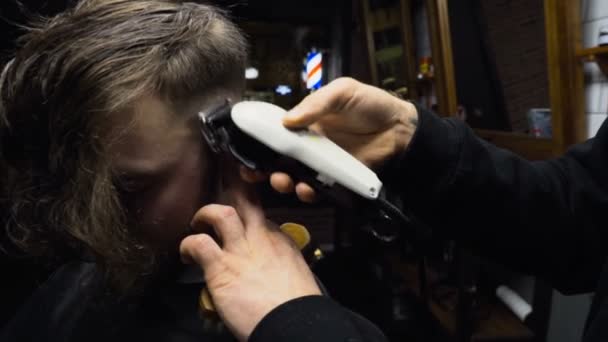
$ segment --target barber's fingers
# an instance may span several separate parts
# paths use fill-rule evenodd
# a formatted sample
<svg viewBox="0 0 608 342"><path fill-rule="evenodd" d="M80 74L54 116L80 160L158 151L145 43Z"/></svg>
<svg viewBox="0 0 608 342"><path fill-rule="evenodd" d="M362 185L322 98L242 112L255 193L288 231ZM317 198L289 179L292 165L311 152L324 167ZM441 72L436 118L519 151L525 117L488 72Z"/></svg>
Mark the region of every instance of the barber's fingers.
<svg viewBox="0 0 608 342"><path fill-rule="evenodd" d="M237 176L232 174L225 175L222 181L222 187L219 199L221 203L232 207L236 210L244 228L243 233L246 239L260 235L260 231L265 222L265 216L258 196L251 184L247 183Z"/></svg>
<svg viewBox="0 0 608 342"><path fill-rule="evenodd" d="M264 181L268 179L268 174L261 172L252 170L240 164L239 169L239 173L242 179L247 182L250 183L256 183Z"/></svg>
<svg viewBox="0 0 608 342"><path fill-rule="evenodd" d="M241 184L239 187L232 189L231 198L231 203L239 214L239 215L247 230L246 234L248 234L250 230L263 225L265 221L265 216L258 195L251 186Z"/></svg>
<svg viewBox="0 0 608 342"><path fill-rule="evenodd" d="M209 204L198 210L194 216L191 225L194 230L199 231L207 225L213 226L216 233L222 241L223 248L230 252L240 253L248 251L247 242L245 236L245 227L239 216L236 209L230 206L215 204Z"/></svg>
<svg viewBox="0 0 608 342"><path fill-rule="evenodd" d="M191 235L182 240L179 248L182 262L186 263L190 263L194 262L203 268L208 270L213 264L216 261L222 256L223 252L212 237L206 234L198 234L194 235Z"/></svg>
<svg viewBox="0 0 608 342"><path fill-rule="evenodd" d="M287 174L280 172L276 172L271 175L270 182L272 187L277 191L281 193L290 193L295 190L296 194L301 201L308 203L312 203L316 201L316 194L313 188L308 185L308 184L301 182L294 186L294 182L292 178Z"/></svg>
<svg viewBox="0 0 608 342"><path fill-rule="evenodd" d="M304 202L307 203L312 203L316 201L316 195L314 189L307 184L305 183L298 183L295 188L296 193L299 199Z"/></svg>
<svg viewBox="0 0 608 342"><path fill-rule="evenodd" d="M281 172L276 172L270 175L270 184L277 192L282 193L289 193L293 192L295 188L294 183L292 179L288 174Z"/></svg>
<svg viewBox="0 0 608 342"><path fill-rule="evenodd" d="M243 171L237 164L225 162L222 166L224 172L221 177L218 199L219 203L234 207L238 213L245 227L255 224L259 224L264 221L264 214L262 210L259 198L252 184L243 179ZM259 177L259 174L252 173L253 177Z"/></svg>
<svg viewBox="0 0 608 342"><path fill-rule="evenodd" d="M349 78L339 78L304 98L300 103L290 110L288 115L284 118L283 122L286 127L293 128L299 128L306 127L316 122L324 116L330 114L339 114L346 105L354 98L357 87L360 83L353 79Z"/></svg>

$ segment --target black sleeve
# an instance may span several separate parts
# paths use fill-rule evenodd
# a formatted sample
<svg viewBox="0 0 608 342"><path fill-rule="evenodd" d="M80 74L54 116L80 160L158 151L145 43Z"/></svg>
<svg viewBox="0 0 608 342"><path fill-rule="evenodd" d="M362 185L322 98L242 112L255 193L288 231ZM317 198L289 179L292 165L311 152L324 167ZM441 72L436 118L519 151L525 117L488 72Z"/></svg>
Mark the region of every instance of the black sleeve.
<svg viewBox="0 0 608 342"><path fill-rule="evenodd" d="M381 331L371 323L360 316L345 309L329 298L324 296L307 296L292 300L281 305L266 315L256 327L249 339L250 342L264 342L268 341L279 342L321 342L325 341L340 342L382 342L387 341Z"/></svg>
<svg viewBox="0 0 608 342"><path fill-rule="evenodd" d="M92 263L72 262L58 268L40 288L36 290L0 332L0 341L42 341L46 340L61 341L66 341L73 331L80 315L87 306L88 295L87 291L96 275L96 268Z"/></svg>
<svg viewBox="0 0 608 342"><path fill-rule="evenodd" d="M608 150L608 124L604 124L595 138L574 147L561 157L546 161L531 162L483 141L464 123L456 119L443 119L419 108L419 127L408 149L388 166L393 184L403 195L406 204L415 214L438 232L467 244L479 253L521 270L547 278L557 288L566 293L570 293L593 290L608 250Z"/></svg>

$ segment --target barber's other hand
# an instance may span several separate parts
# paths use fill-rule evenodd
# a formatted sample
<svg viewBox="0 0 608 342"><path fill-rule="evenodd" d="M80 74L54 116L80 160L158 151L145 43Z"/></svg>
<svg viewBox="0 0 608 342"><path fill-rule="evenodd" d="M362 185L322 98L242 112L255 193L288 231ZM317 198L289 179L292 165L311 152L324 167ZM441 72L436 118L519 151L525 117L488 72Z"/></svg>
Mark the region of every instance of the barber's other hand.
<svg viewBox="0 0 608 342"><path fill-rule="evenodd" d="M204 234L192 235L181 241L180 252L185 262L195 262L203 268L207 287L210 292L219 315L238 339L242 341L247 340L257 324L273 309L289 300L309 295L319 295L320 291L312 273L299 250L291 239L265 218L261 208L251 193L246 190L244 184L236 177L239 184L226 191L229 205L211 204L200 209L195 215L191 224L195 231L202 231L211 224L221 240L221 247L210 235Z"/></svg>
<svg viewBox="0 0 608 342"><path fill-rule="evenodd" d="M409 143L417 127L418 114L414 105L398 98L381 89L362 83L350 78L339 78L308 96L304 100L291 110L284 120L284 125L289 128L300 128L307 127L326 136L368 166L372 168L376 168L403 150ZM301 201L309 202L314 200L314 191L307 184L301 183L295 184L292 178L284 173L277 172L270 175L270 182L274 189L282 193L288 193L295 190ZM255 174L243 168L241 172L242 177L249 181L257 181L264 179L263 175Z"/></svg>

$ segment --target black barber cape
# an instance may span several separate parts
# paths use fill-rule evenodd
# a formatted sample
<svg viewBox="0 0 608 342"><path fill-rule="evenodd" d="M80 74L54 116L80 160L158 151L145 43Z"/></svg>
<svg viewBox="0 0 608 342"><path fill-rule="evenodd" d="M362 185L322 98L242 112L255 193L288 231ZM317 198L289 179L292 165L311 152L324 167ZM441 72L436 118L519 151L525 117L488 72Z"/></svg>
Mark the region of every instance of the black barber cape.
<svg viewBox="0 0 608 342"><path fill-rule="evenodd" d="M416 215L434 228L437 233L452 237L469 246L477 253L503 263L521 271L529 272L550 281L554 287L566 294L596 291L583 342L608 341L608 267L604 267L608 250L608 123L604 123L595 138L573 148L562 157L550 161L530 162L482 141L462 122L455 119L442 119L419 108L419 127L408 149L386 166L384 182L394 190L400 190L405 203ZM250 341L296 342L301 341L383 341L384 337L370 324L344 309L327 297L311 296L293 300L278 307L261 320L252 335ZM72 317L87 316L76 310L65 310L61 304L81 309L68 299L56 298L54 307L48 307L47 300L34 296L34 303L30 303L25 315L21 314L8 327L2 341L54 340L58 336L95 337L95 330L83 335ZM149 312L144 311L132 325L141 327L135 330L135 340L186 341L167 337L181 324L188 327L185 331L202 328L191 323L183 311L157 310L159 302L149 301ZM46 310L64 311L64 316L44 316ZM94 319L83 320L81 326L96 327ZM214 339L197 334L199 342ZM65 289L56 289L61 296L67 295ZM32 335L39 337L34 339L18 338ZM157 318L154 313L164 313L165 317ZM55 335L43 335L50 331Z"/></svg>
<svg viewBox="0 0 608 342"><path fill-rule="evenodd" d="M236 341L224 324L216 318L210 318L199 313L198 299L203 283L191 277L173 277L155 282L154 288L148 288L140 294L126 298L118 298L103 292L101 275L94 263L80 262L71 262L58 269L28 300L14 317L0 333L0 342L52 341L71 342L89 341L212 342ZM320 296L311 296L296 300L275 310L266 320L271 321L276 316L289 316L284 320L280 318L280 326L265 330L260 329L250 341L281 341L285 338L290 341L294 333L305 340L309 334L308 328L315 328L320 321L336 324L333 328L323 333L324 338L334 341L346 331L357 331L357 336L364 336L366 340L385 341L381 331L361 316L341 307L328 297Z"/></svg>

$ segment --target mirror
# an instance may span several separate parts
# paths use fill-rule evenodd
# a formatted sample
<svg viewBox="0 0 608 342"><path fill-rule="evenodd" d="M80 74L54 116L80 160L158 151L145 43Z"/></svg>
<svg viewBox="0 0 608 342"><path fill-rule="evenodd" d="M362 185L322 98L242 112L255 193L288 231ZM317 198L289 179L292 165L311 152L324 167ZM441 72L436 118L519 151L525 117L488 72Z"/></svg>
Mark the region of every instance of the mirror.
<svg viewBox="0 0 608 342"><path fill-rule="evenodd" d="M366 42L372 83L385 89L393 91L402 97L414 100L420 105L428 109L439 111L440 99L438 95L431 39L431 31L428 18L427 1L421 0L362 0L363 14L363 22L366 29Z"/></svg>
<svg viewBox="0 0 608 342"><path fill-rule="evenodd" d="M371 83L388 90L393 91L404 97L411 97L417 94L415 60L414 53L415 49L412 31L409 27L410 23L406 18L410 18L410 12L409 0L361 0L362 9L363 25L365 29L365 38L368 55Z"/></svg>

